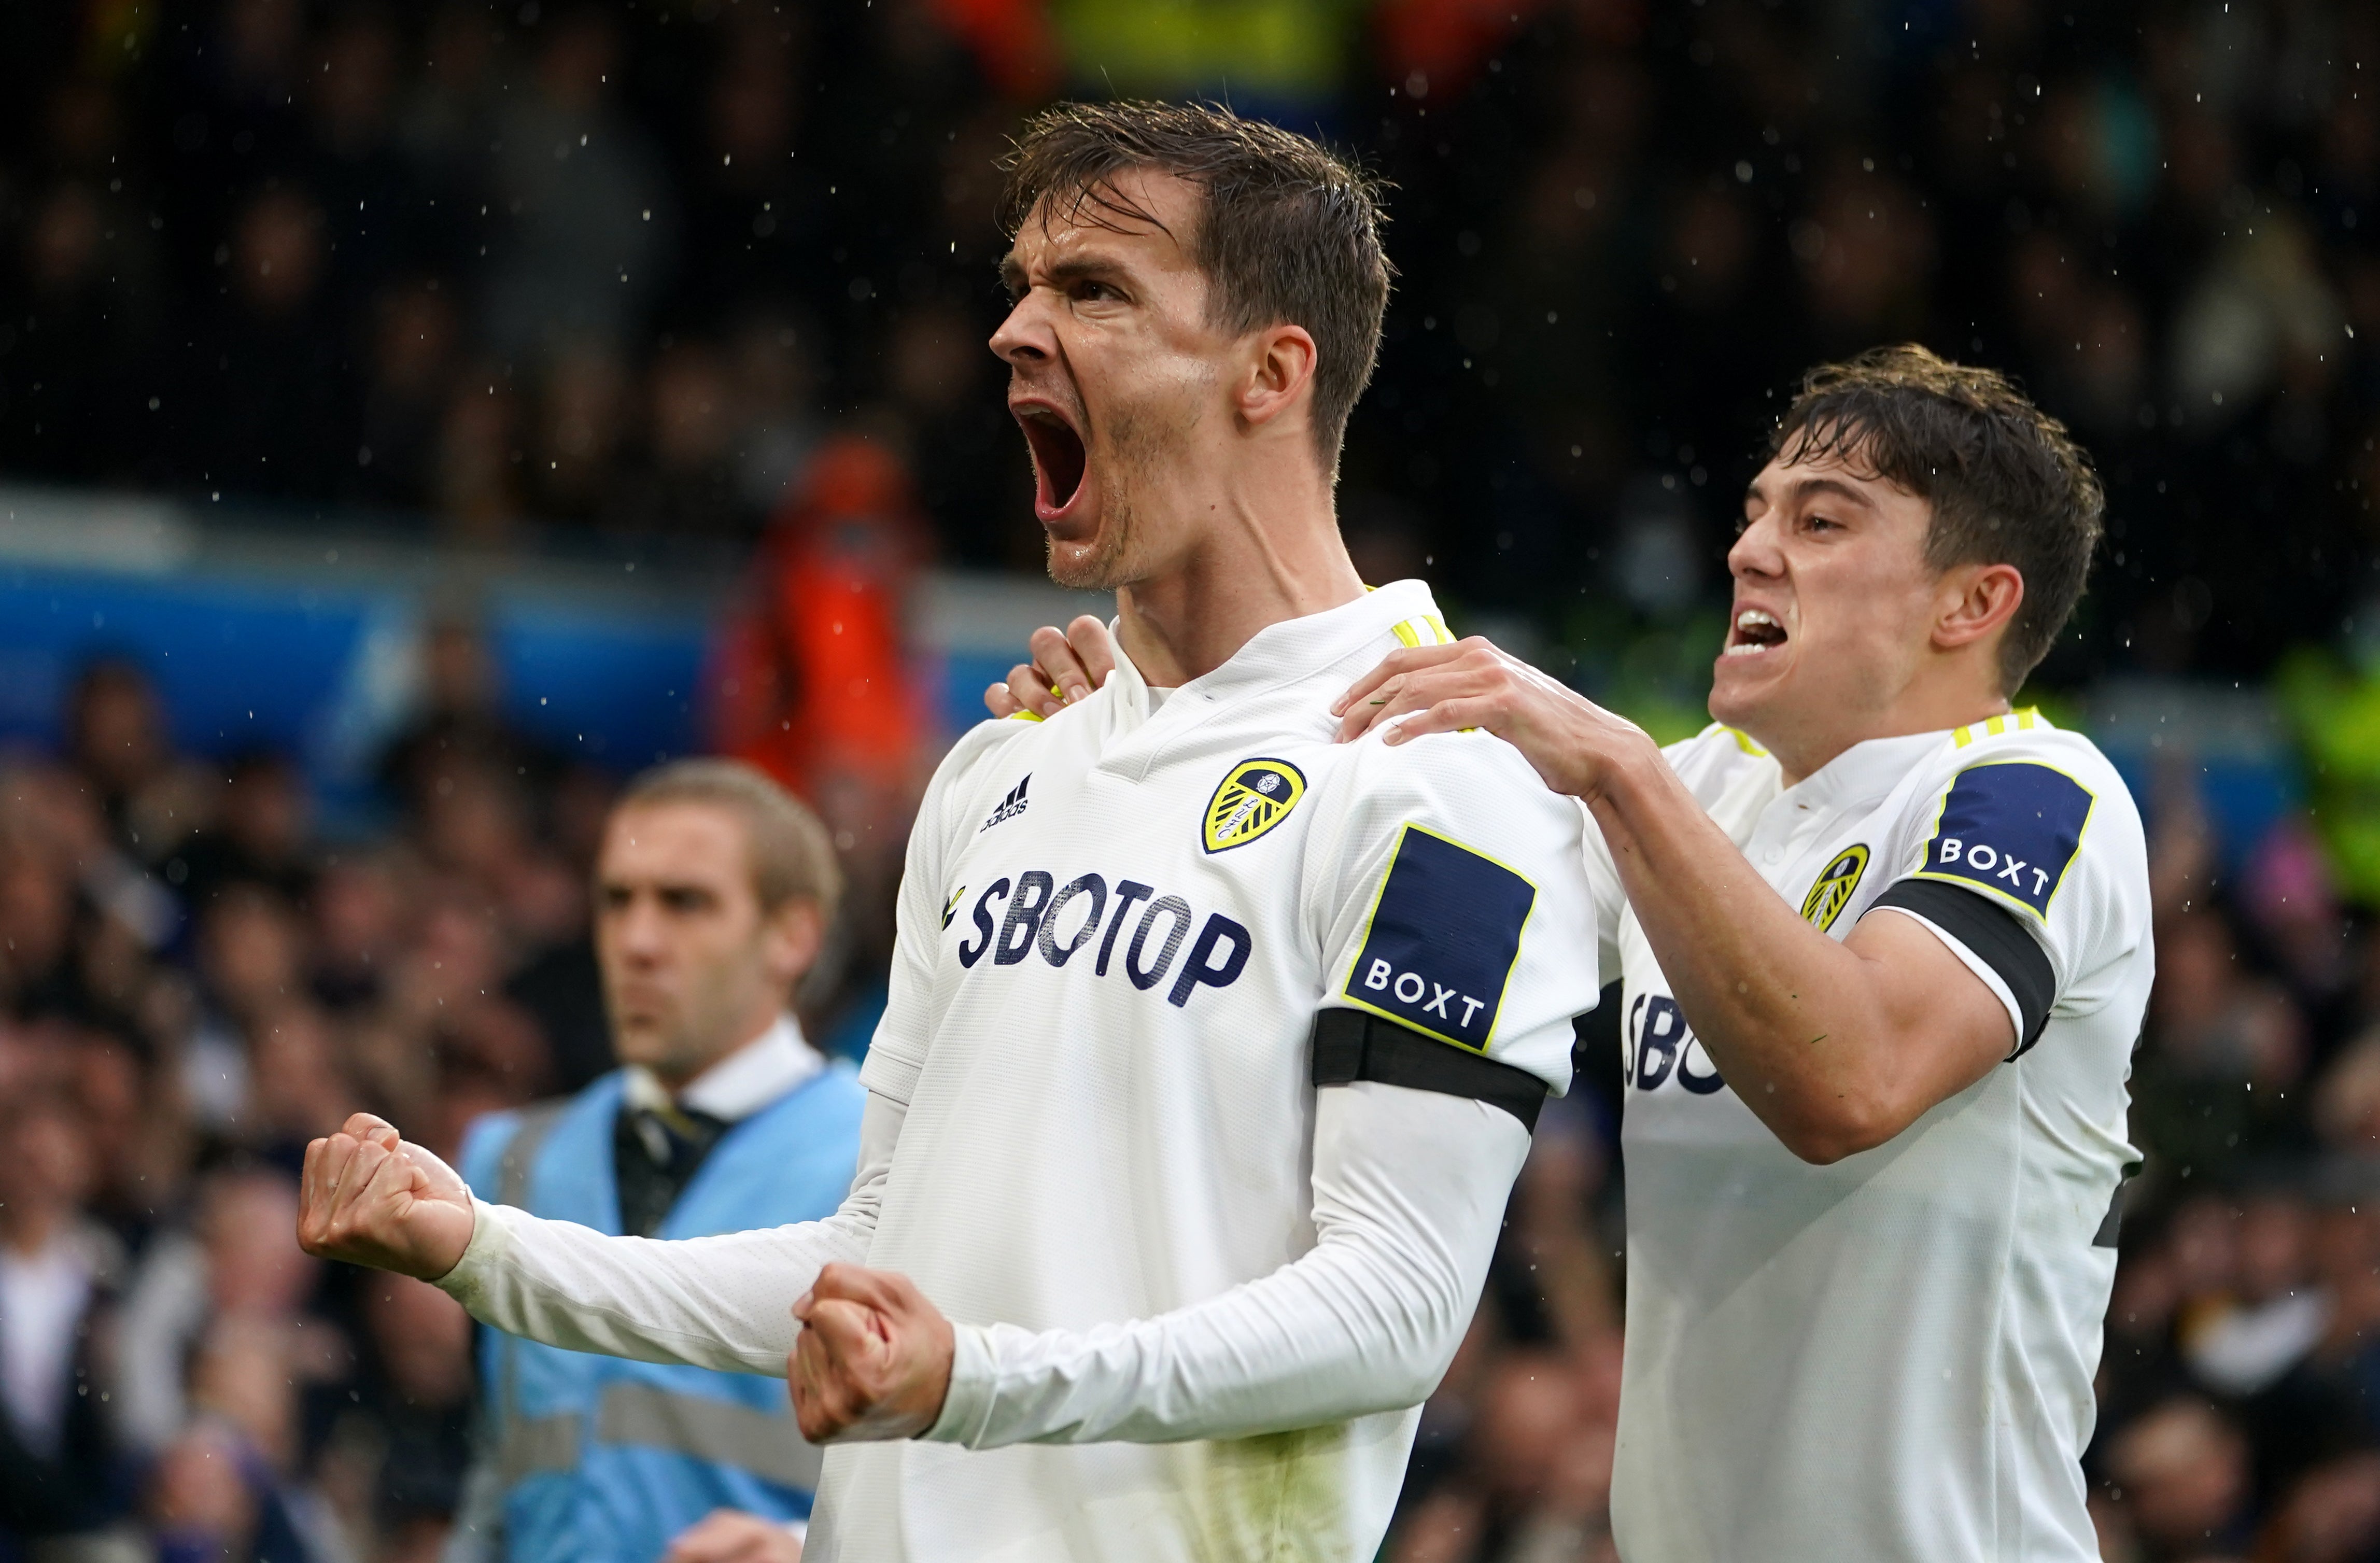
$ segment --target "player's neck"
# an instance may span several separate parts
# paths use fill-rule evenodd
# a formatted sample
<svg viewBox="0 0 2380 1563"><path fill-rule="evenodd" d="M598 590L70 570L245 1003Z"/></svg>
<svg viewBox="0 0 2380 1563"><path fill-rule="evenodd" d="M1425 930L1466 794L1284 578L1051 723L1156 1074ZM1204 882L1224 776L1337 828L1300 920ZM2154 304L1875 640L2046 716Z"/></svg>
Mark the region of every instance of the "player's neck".
<svg viewBox="0 0 2380 1563"><path fill-rule="evenodd" d="M1365 591L1338 531L1330 481L1310 460L1293 469L1263 475L1267 480L1235 484L1190 502L1203 513L1180 519L1192 542L1163 568L1118 589L1119 636L1123 648L1151 686L1172 687L1212 672L1267 626L1334 608L1359 598Z"/></svg>
<svg viewBox="0 0 2380 1563"><path fill-rule="evenodd" d="M1969 689L1912 691L1904 691L1902 698L1856 724L1817 723L1806 726L1797 723L1759 724L1767 733L1747 727L1744 731L1778 758L1786 786L1792 786L1827 766L1856 745L1869 741L1945 731L1973 724L2010 711L2010 700L1995 691L1986 694Z"/></svg>
<svg viewBox="0 0 2380 1563"><path fill-rule="evenodd" d="M1860 743L1957 729L2010 711L2010 701L2001 689L1997 641L1916 650L1905 660L1872 657L1856 660L1833 677L1776 689L1751 709L1724 709L1715 690L1712 715L1752 738L1779 761L1786 786L1798 784Z"/></svg>

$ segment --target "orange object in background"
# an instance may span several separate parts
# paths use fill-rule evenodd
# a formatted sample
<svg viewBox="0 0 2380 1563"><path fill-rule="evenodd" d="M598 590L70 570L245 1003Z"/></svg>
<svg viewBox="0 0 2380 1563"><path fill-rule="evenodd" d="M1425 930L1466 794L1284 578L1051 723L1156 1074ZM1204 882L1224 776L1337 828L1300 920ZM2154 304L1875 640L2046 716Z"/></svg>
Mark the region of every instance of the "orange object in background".
<svg viewBox="0 0 2380 1563"><path fill-rule="evenodd" d="M1435 106L1460 98L1488 64L1545 5L1545 0L1383 0L1373 19L1378 53L1385 75L1391 83ZM1606 43L1625 43L1642 28L1642 0L1572 0L1571 21L1585 37Z"/></svg>
<svg viewBox="0 0 2380 1563"><path fill-rule="evenodd" d="M932 8L939 20L967 45L987 78L1004 98L1029 104L1043 100L1059 88L1062 73L1060 52L1050 21L1047 0L935 0Z"/></svg>
<svg viewBox="0 0 2380 1563"><path fill-rule="evenodd" d="M927 723L921 692L909 670L901 623L903 605L927 545L908 475L893 454L860 437L833 436L820 448L800 485L789 491L753 561L753 592L722 634L711 678L710 724L714 749L757 765L828 813L835 794L905 791L917 770Z"/></svg>

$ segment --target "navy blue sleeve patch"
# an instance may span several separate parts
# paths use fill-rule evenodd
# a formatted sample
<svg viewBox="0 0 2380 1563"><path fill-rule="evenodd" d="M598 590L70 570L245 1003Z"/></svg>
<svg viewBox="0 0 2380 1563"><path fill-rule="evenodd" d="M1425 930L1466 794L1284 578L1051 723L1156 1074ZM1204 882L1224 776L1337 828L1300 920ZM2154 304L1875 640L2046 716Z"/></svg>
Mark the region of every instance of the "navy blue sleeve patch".
<svg viewBox="0 0 2380 1563"><path fill-rule="evenodd" d="M2043 764L2015 761L1975 766L1960 773L1952 782L1916 877L1964 883L1984 889L2044 918L2079 845L2095 803L2094 794L2066 774Z"/></svg>
<svg viewBox="0 0 2380 1563"><path fill-rule="evenodd" d="M1440 835L1410 824L1404 827L1342 992L1348 1000L1446 1041L1482 1052L1488 1047L1519 951L1523 929L1535 901L1535 886L1521 875Z"/></svg>

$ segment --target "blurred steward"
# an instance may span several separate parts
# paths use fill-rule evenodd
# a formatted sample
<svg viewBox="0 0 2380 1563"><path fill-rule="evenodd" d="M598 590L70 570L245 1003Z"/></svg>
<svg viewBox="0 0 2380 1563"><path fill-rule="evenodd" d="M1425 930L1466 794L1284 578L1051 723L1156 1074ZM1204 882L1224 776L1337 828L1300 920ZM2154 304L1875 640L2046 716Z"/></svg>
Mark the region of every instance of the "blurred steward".
<svg viewBox="0 0 2380 1563"><path fill-rule="evenodd" d="M829 1064L807 1041L790 1010L794 989L817 959L842 888L832 848L819 819L765 776L735 761L678 761L633 782L613 811L596 867L596 943L620 1068L573 1097L481 1120L467 1138L461 1165L477 1195L614 1234L681 1239L819 1219L837 1208L855 1172L863 1092L848 1064ZM488 1332L481 1349L487 1436L470 1477L449 1558L650 1563L693 1527L682 1549L704 1555L722 1533L754 1545L735 1557L794 1558L817 1482L819 1452L799 1440L783 1388L759 1377L574 1353ZM722 1508L757 1519L719 1521Z"/></svg>

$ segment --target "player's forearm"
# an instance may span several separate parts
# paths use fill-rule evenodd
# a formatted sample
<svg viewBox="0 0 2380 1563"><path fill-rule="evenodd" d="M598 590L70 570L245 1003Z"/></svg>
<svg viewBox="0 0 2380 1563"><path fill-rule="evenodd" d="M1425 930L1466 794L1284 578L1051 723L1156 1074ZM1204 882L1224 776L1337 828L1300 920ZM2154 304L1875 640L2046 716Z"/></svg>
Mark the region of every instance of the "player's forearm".
<svg viewBox="0 0 2380 1563"><path fill-rule="evenodd" d="M1317 1248L1279 1270L1208 1301L1160 1315L1080 1331L958 1327L958 1359L941 1419L927 1436L984 1449L1021 1442L1164 1441L1233 1437L1311 1426L1416 1404L1433 1390L1468 1325L1529 1136L1508 1113L1463 1098L1362 1082L1322 1091L1318 1103L1314 1181Z"/></svg>
<svg viewBox="0 0 2380 1563"><path fill-rule="evenodd" d="M843 1205L829 1218L795 1226L673 1242L611 1236L572 1223L544 1220L509 1207L479 1203L471 1242L460 1265L437 1282L483 1323L544 1344L636 1359L782 1375L796 1328L789 1308L828 1262L864 1262L905 1109L890 1098L871 1092L864 1112L859 1173Z"/></svg>
<svg viewBox="0 0 2380 1563"><path fill-rule="evenodd" d="M1902 1022L1870 961L1806 922L1767 883L1657 754L1616 768L1590 805L1627 891L1629 903L1685 1018L1737 1095L1799 1156L1827 1161L1876 1143L1906 1121Z"/></svg>

